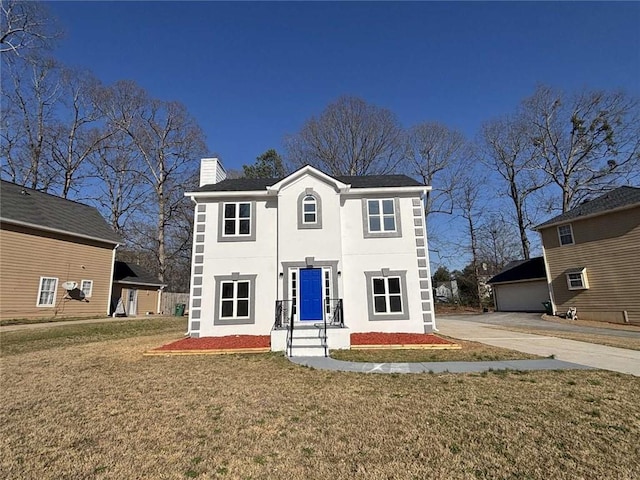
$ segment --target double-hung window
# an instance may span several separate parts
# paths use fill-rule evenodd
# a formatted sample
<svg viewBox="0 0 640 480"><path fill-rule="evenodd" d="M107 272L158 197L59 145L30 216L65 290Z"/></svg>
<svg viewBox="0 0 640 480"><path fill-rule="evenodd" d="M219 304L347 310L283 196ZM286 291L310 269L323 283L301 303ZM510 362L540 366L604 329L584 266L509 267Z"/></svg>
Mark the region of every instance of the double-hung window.
<svg viewBox="0 0 640 480"><path fill-rule="evenodd" d="M567 281L567 285L569 290L585 290L589 288L588 281L586 273L586 268L576 268L568 270L565 274Z"/></svg>
<svg viewBox="0 0 640 480"><path fill-rule="evenodd" d="M240 202L238 203L225 203L223 209L224 213L223 228L223 236L244 236L249 237L251 234L251 213L251 203L247 202Z"/></svg>
<svg viewBox="0 0 640 480"><path fill-rule="evenodd" d="M83 294L84 298L90 298L92 294L92 289L93 281L91 280L82 280L81 283L81 290Z"/></svg>
<svg viewBox="0 0 640 480"><path fill-rule="evenodd" d="M368 220L369 231L373 233L378 232L395 232L396 230L394 199L376 199L374 200L367 200Z"/></svg>
<svg viewBox="0 0 640 480"><path fill-rule="evenodd" d="M390 199L362 199L363 230L364 238L375 238L398 237L402 236L399 207L399 198L392 198Z"/></svg>
<svg viewBox="0 0 640 480"><path fill-rule="evenodd" d="M400 277L374 278L372 279L374 310L375 314L398 313L403 311L401 286Z"/></svg>
<svg viewBox="0 0 640 480"><path fill-rule="evenodd" d="M40 307L47 307L55 305L55 301L58 279L53 277L41 277L40 281L37 306Z"/></svg>
<svg viewBox="0 0 640 480"><path fill-rule="evenodd" d="M368 301L368 315L370 321L401 320L405 320L409 319L409 315L408 294L406 284L406 270L392 270L385 268L379 271L365 272L366 285Z"/></svg>
<svg viewBox="0 0 640 480"><path fill-rule="evenodd" d="M249 318L250 286L250 281L222 281L221 286L220 319L238 319Z"/></svg>
<svg viewBox="0 0 640 480"><path fill-rule="evenodd" d="M232 325L251 324L255 323L255 302L256 274L248 274L232 273L231 275L215 276L215 296L214 325Z"/></svg>
<svg viewBox="0 0 640 480"><path fill-rule="evenodd" d="M313 224L317 223L317 203L316 198L312 195L306 195L303 200L302 204L303 208L303 224Z"/></svg>
<svg viewBox="0 0 640 480"><path fill-rule="evenodd" d="M304 190L298 197L297 204L297 209L298 229L322 229L322 201L320 195L310 187Z"/></svg>
<svg viewBox="0 0 640 480"><path fill-rule="evenodd" d="M561 246L574 244L572 229L571 224L563 225L557 227L560 243Z"/></svg>

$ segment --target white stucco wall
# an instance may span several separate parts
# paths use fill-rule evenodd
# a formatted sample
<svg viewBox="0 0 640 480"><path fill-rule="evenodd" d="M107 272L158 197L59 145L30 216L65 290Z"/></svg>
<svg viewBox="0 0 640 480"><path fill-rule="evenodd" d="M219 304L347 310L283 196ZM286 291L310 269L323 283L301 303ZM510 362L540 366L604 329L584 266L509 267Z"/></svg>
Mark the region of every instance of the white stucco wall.
<svg viewBox="0 0 640 480"><path fill-rule="evenodd" d="M255 199L255 227L256 241L218 242L219 203L226 201L243 201L252 199L221 198L214 201L205 201L207 206L205 227L204 258L202 277L202 292L199 336L254 335L268 335L273 325L277 275L276 262L276 199ZM254 306L255 323L242 325L214 325L215 305L215 276L228 276L235 272L245 275L256 275ZM192 285L192 289L198 285Z"/></svg>
<svg viewBox="0 0 640 480"><path fill-rule="evenodd" d="M344 301L345 321L354 332L403 332L422 333L424 329L422 315L413 217L412 212L412 199L418 196L399 198L402 238L364 238L363 227L362 201L360 197L352 197L345 200L341 222L344 234L342 239L344 271L342 275L344 289L343 293ZM409 320L369 321L367 287L365 280L365 271L380 271L383 267L393 271L406 271L406 281L409 315ZM378 195L370 198L393 198Z"/></svg>

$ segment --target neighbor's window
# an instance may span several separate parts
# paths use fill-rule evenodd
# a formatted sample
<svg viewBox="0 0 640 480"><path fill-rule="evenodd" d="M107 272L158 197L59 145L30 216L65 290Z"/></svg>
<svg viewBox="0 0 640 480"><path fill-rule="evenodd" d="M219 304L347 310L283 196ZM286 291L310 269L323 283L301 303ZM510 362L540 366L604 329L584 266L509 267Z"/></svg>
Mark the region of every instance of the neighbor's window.
<svg viewBox="0 0 640 480"><path fill-rule="evenodd" d="M251 236L251 203L224 203L224 223L223 232L224 236Z"/></svg>
<svg viewBox="0 0 640 480"><path fill-rule="evenodd" d="M368 224L369 232L395 232L396 230L394 199L367 200Z"/></svg>
<svg viewBox="0 0 640 480"><path fill-rule="evenodd" d="M250 281L223 281L221 287L220 318L249 318L249 309Z"/></svg>
<svg viewBox="0 0 640 480"><path fill-rule="evenodd" d="M38 297L38 301L37 306L41 307L52 306L55 304L55 298L58 279L53 277L41 277L40 282Z"/></svg>
<svg viewBox="0 0 640 480"><path fill-rule="evenodd" d="M317 223L317 203L316 198L312 195L306 195L303 200L302 204L303 208L303 224L313 224Z"/></svg>
<svg viewBox="0 0 640 480"><path fill-rule="evenodd" d="M402 299L401 282L400 277L383 277L377 278L372 278L374 310L375 314L396 313L401 313L403 310Z"/></svg>
<svg viewBox="0 0 640 480"><path fill-rule="evenodd" d="M84 297L87 298L91 297L92 293L92 289L93 281L91 280L82 280L81 283L81 290L83 294Z"/></svg>
<svg viewBox="0 0 640 480"><path fill-rule="evenodd" d="M570 245L574 244L572 229L570 224L558 226L558 233L561 245Z"/></svg>
<svg viewBox="0 0 640 480"><path fill-rule="evenodd" d="M574 269L567 272L566 274L568 289L571 290L580 290L589 288L588 281L585 268L580 269Z"/></svg>

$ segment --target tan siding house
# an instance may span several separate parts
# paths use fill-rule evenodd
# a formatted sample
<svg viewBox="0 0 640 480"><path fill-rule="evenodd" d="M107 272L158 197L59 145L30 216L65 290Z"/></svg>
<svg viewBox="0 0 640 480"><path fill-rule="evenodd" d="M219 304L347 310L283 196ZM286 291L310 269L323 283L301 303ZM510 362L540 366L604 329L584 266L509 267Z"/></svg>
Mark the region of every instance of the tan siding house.
<svg viewBox="0 0 640 480"><path fill-rule="evenodd" d="M537 227L541 235L553 308L556 313L563 314L571 307L576 307L579 319L624 323L640 324L640 230L640 188L622 187L581 205Z"/></svg>
<svg viewBox="0 0 640 480"><path fill-rule="evenodd" d="M42 318L109 315L115 250L120 241L95 208L6 182L2 180L0 194L1 205L0 216L0 319L23 318Z"/></svg>

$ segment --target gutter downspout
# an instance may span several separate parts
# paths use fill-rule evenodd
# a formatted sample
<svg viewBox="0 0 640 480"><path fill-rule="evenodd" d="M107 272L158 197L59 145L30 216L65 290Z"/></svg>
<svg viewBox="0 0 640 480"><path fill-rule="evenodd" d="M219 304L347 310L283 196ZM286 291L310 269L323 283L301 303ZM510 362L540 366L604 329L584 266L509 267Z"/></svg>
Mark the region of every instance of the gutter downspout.
<svg viewBox="0 0 640 480"><path fill-rule="evenodd" d="M555 315L556 313L556 305L552 285L551 274L547 259L546 252L544 245L541 231L537 231L540 235L543 254L543 258L546 272L547 285L549 294L550 301L552 306L552 314Z"/></svg>
<svg viewBox="0 0 640 480"><path fill-rule="evenodd" d="M165 287L166 286L161 286L158 290L158 295L156 312L157 314L161 314L160 310L161 306L162 293Z"/></svg>
<svg viewBox="0 0 640 480"><path fill-rule="evenodd" d="M114 280L115 266L116 251L119 245L120 244L116 244L113 249L112 253L111 272L110 274L109 289L107 301L107 306L106 315L108 316L110 315L113 287Z"/></svg>

